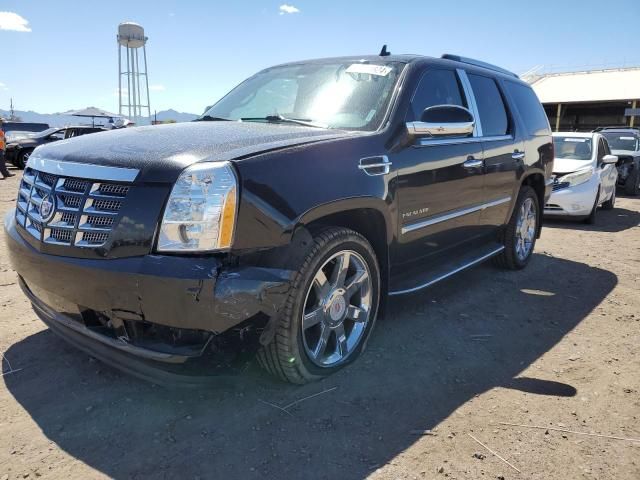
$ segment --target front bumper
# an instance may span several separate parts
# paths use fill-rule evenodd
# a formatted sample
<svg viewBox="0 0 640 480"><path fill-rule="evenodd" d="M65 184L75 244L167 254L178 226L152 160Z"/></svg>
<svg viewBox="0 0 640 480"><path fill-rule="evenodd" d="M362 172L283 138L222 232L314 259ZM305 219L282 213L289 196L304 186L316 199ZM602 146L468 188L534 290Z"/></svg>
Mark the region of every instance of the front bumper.
<svg viewBox="0 0 640 480"><path fill-rule="evenodd" d="M217 256L166 256L154 255L106 260L73 258L49 255L39 252L21 237L11 213L5 219L7 246L12 264L19 276L21 285L39 317L55 331L75 344L120 368L125 358L137 357L145 362L168 365L182 364L192 359L209 355L213 350L229 360L229 352L220 352L226 348L239 348L236 340L244 344L254 340L264 342L269 332L269 319L274 318L283 306L293 272L286 270L251 267L228 267ZM114 357L121 358L118 362L110 361ZM110 352L103 356L98 352Z"/></svg>
<svg viewBox="0 0 640 480"><path fill-rule="evenodd" d="M549 216L585 216L589 215L594 205L598 188L598 178L594 175L590 180L582 184L571 187L566 187L557 191L553 191L544 208L544 215Z"/></svg>

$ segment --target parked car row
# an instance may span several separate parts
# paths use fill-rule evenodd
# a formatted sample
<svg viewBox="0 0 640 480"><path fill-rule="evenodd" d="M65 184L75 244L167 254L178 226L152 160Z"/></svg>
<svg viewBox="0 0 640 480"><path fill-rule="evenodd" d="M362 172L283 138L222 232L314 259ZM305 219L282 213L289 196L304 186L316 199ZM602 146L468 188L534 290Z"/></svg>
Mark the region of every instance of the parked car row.
<svg viewBox="0 0 640 480"><path fill-rule="evenodd" d="M557 132L553 134L554 150L553 192L544 209L545 217L571 217L583 219L587 223L594 223L599 208L609 210L614 208L617 187L630 195L640 195L640 131L632 128L604 127L590 133L574 132Z"/></svg>

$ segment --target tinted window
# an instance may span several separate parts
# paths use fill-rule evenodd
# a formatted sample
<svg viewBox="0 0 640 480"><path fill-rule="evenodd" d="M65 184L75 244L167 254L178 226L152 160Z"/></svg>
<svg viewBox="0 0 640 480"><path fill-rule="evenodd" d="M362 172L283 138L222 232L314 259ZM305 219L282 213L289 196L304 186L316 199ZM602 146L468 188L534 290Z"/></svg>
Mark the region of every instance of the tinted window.
<svg viewBox="0 0 640 480"><path fill-rule="evenodd" d="M420 120L423 110L429 107L439 105L457 105L466 107L455 72L448 70L429 70L423 76L414 95L411 107L415 120Z"/></svg>
<svg viewBox="0 0 640 480"><path fill-rule="evenodd" d="M502 97L494 80L487 77L471 74L467 74L472 87L479 113L483 136L498 136L507 134L508 130L508 118Z"/></svg>
<svg viewBox="0 0 640 480"><path fill-rule="evenodd" d="M515 82L506 81L507 90L513 99L530 135L546 135L550 133L550 129L547 117L542 106L532 88L525 85L514 83Z"/></svg>

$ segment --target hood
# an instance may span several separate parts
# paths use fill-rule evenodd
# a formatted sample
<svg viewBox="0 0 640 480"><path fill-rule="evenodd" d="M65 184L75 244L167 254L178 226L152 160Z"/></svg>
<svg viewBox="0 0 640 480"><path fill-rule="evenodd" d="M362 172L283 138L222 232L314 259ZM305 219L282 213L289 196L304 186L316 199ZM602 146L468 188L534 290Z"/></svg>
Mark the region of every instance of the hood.
<svg viewBox="0 0 640 480"><path fill-rule="evenodd" d="M587 168L590 166L593 166L593 160L579 160L563 158L555 158L554 160L553 173L558 174L564 174Z"/></svg>
<svg viewBox="0 0 640 480"><path fill-rule="evenodd" d="M140 169L138 180L150 182L173 182L184 168L200 161L222 161L239 159L269 150L281 149L307 143L350 136L350 132L292 125L248 122L220 121L216 122L192 122L121 129L85 135L71 139L59 141L40 147L34 152L34 156L71 162Z"/></svg>

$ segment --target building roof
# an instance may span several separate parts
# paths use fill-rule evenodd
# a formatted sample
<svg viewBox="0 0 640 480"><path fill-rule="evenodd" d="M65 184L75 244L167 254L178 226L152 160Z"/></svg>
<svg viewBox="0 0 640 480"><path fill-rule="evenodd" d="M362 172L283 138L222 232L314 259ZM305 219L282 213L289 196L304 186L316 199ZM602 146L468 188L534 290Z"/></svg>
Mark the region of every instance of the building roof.
<svg viewBox="0 0 640 480"><path fill-rule="evenodd" d="M542 103L562 103L608 101L640 99L640 67L632 68L587 71L566 73L558 73L532 76L526 79L532 86Z"/></svg>

